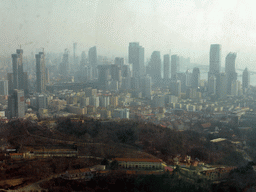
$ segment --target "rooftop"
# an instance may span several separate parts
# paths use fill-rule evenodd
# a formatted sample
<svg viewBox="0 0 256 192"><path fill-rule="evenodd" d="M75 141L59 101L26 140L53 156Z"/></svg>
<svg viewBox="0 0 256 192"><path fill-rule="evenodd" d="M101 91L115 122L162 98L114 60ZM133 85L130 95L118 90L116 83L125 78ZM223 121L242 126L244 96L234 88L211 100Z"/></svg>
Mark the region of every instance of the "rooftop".
<svg viewBox="0 0 256 192"><path fill-rule="evenodd" d="M112 159L115 160L119 161L132 162L164 162L160 159L148 159L134 158L114 158L116 159Z"/></svg>

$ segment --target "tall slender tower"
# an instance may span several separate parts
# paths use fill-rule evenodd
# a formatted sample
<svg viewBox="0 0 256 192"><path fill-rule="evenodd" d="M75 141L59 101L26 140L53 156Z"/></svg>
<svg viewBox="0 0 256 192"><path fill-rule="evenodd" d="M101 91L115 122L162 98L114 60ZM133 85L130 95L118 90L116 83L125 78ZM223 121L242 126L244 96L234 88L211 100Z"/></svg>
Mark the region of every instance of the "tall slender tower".
<svg viewBox="0 0 256 192"><path fill-rule="evenodd" d="M36 87L37 85L36 89L38 93L42 93L45 92L46 77L45 70L45 57L44 52L38 52L40 53L35 55L36 59Z"/></svg>
<svg viewBox="0 0 256 192"><path fill-rule="evenodd" d="M191 83L192 88L198 88L200 84L200 69L196 67L193 69L192 78L192 85Z"/></svg>
<svg viewBox="0 0 256 192"><path fill-rule="evenodd" d="M151 56L150 63L149 62L150 68L151 70L150 75L154 84L158 84L161 83L161 61L160 52L158 51L154 51Z"/></svg>
<svg viewBox="0 0 256 192"><path fill-rule="evenodd" d="M209 65L208 80L208 90L212 90L212 86L210 89L210 84L209 82L214 79L210 77L213 77L213 75L216 79L216 92L218 96L220 92L220 87L218 86L222 85L218 82L222 82L217 78L223 77L222 79L225 77L221 76L220 75L221 57L221 45L219 44L212 44L210 47L210 54L209 61L210 67ZM211 94L213 93L208 93Z"/></svg>
<svg viewBox="0 0 256 192"><path fill-rule="evenodd" d="M16 52L16 54L12 54L13 73L13 89L23 89L23 50L21 49L17 49Z"/></svg>
<svg viewBox="0 0 256 192"><path fill-rule="evenodd" d="M221 59L221 45L219 44L212 44L210 48L210 66L209 73L212 74L216 75L220 73Z"/></svg>
<svg viewBox="0 0 256 192"><path fill-rule="evenodd" d="M165 54L167 55L164 55L164 72L163 70L164 79L169 79L169 74L170 62L170 58L169 54Z"/></svg>
<svg viewBox="0 0 256 192"><path fill-rule="evenodd" d="M226 56L225 65L225 70L227 81L227 94L229 95L231 94L231 90L232 82L237 80L237 74L235 70L235 62L237 54L235 53L230 53Z"/></svg>
<svg viewBox="0 0 256 192"><path fill-rule="evenodd" d="M245 94L248 89L250 85L250 75L248 69L247 68L247 66L243 72L242 79L242 85L243 91Z"/></svg>
<svg viewBox="0 0 256 192"><path fill-rule="evenodd" d="M129 59L129 63L132 64L133 71L133 77L135 78L139 78L143 76L144 74L144 48L141 46L140 46L138 42L133 42L129 43L128 55Z"/></svg>
<svg viewBox="0 0 256 192"><path fill-rule="evenodd" d="M92 46L89 50L88 54L89 60L89 64L92 69L92 77L93 79L97 78L97 50L95 45L93 48Z"/></svg>
<svg viewBox="0 0 256 192"><path fill-rule="evenodd" d="M73 63L74 61L73 65L76 65L77 64L76 55L77 43L75 43L77 42L73 43Z"/></svg>
<svg viewBox="0 0 256 192"><path fill-rule="evenodd" d="M176 55L172 55L171 58L171 80L173 81L177 81L177 67L179 64L179 57Z"/></svg>

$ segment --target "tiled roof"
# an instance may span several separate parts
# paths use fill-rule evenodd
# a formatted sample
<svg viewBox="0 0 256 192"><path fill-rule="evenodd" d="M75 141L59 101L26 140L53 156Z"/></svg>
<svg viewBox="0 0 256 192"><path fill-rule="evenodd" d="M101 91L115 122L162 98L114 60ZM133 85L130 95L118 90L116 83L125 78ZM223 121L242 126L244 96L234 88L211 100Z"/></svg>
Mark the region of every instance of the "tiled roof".
<svg viewBox="0 0 256 192"><path fill-rule="evenodd" d="M149 159L135 158L114 158L116 159L112 159L115 160L119 161L132 162L164 162L160 159Z"/></svg>

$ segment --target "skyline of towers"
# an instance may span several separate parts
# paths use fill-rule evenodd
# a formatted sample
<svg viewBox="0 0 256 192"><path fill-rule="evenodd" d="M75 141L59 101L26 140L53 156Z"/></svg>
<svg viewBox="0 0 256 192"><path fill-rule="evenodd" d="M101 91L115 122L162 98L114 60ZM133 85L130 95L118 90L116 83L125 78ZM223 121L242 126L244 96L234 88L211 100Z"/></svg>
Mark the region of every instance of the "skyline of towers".
<svg viewBox="0 0 256 192"><path fill-rule="evenodd" d="M42 93L45 92L46 79L46 75L45 70L46 72L45 65L45 57L44 52L38 52L40 53L35 55L36 61L36 90L38 93Z"/></svg>

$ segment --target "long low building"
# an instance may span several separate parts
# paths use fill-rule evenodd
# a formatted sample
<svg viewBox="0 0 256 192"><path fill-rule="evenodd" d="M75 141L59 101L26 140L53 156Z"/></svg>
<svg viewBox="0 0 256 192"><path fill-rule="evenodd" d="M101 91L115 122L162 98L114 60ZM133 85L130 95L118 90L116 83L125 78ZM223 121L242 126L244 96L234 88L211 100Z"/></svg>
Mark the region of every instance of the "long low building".
<svg viewBox="0 0 256 192"><path fill-rule="evenodd" d="M158 170L162 169L167 165L160 159L150 159L132 158L116 158L112 160L117 160L120 168L129 169L136 169L153 170Z"/></svg>

